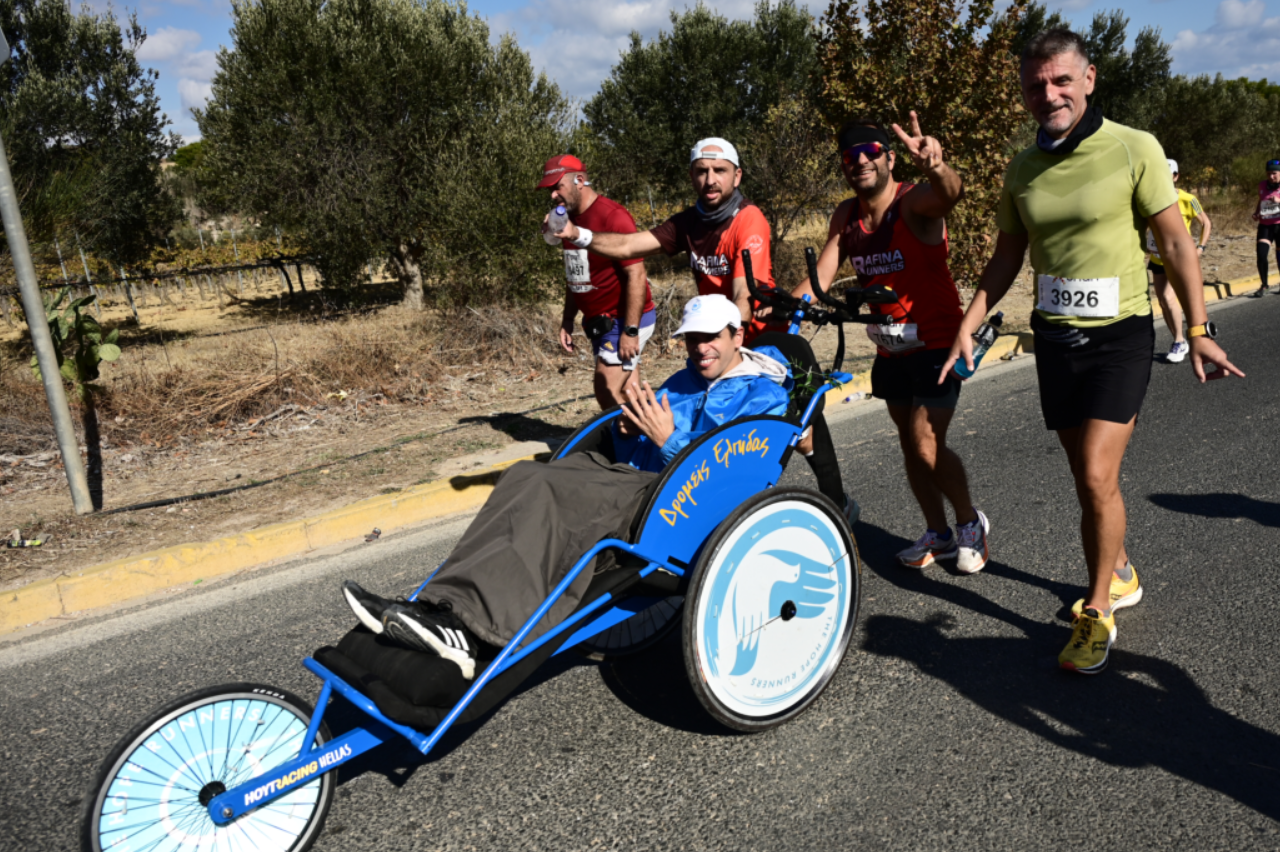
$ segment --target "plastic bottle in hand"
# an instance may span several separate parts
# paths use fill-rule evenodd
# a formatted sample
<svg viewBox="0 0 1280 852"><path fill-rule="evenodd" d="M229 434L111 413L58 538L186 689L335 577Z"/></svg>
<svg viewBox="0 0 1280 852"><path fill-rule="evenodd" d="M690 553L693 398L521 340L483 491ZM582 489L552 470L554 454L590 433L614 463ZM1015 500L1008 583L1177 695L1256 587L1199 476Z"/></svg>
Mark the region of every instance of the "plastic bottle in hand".
<svg viewBox="0 0 1280 852"><path fill-rule="evenodd" d="M569 222L569 218L566 209L563 205L558 205L549 215L547 222L547 228L543 235L546 242L550 245L555 246L560 244L561 240L553 235L563 230Z"/></svg>
<svg viewBox="0 0 1280 852"><path fill-rule="evenodd" d="M953 365L953 371L961 378L966 379L972 376L977 369L983 357L997 338L1002 324L1003 312L997 312L994 316L982 324L972 336L973 340L972 358L973 362L973 370L969 369L962 357Z"/></svg>

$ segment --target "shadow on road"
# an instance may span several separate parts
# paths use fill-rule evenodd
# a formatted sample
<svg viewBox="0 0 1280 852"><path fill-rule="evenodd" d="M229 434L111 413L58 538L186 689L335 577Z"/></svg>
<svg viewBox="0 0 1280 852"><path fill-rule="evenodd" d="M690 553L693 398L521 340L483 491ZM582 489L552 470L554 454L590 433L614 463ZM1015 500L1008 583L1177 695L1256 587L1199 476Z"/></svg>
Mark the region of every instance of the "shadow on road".
<svg viewBox="0 0 1280 852"><path fill-rule="evenodd" d="M1121 767L1155 766L1230 797L1272 819L1280 819L1280 736L1241 720L1214 706L1185 670L1166 661L1125 651L1121 645L1113 651L1107 673L1093 679L1061 671L1047 657L1061 646L1066 634L1061 626L1028 618L982 595L932 574L897 568L894 552L910 542L865 523L856 530L863 554L871 570L898 587L937 598L1009 624L1025 634L1019 638L949 636L955 618L943 612L921 621L889 615L867 618L865 652L908 661L924 673L947 684L980 707L1065 749ZM994 561L983 572L1042 588L1059 597L1065 618L1068 605L1080 595L1081 587L1040 577ZM1211 503L1233 494L1206 497Z"/></svg>
<svg viewBox="0 0 1280 852"><path fill-rule="evenodd" d="M1211 518L1239 518L1248 519L1265 526L1280 527L1280 503L1269 502L1239 494L1222 493L1204 494L1162 494L1150 494L1148 498L1153 504L1168 510Z"/></svg>
<svg viewBox="0 0 1280 852"><path fill-rule="evenodd" d="M1085 678L1048 667L1028 665L1028 658L1062 640L1061 627L1038 624L1023 638L976 638L947 636L952 619L942 614L921 622L885 614L868 619L866 652L903 660L948 685L980 707L1064 749L1120 767L1138 768L1154 766L1230 797L1273 820L1280 819L1280 736L1250 724L1212 705L1191 677L1179 667L1159 659L1115 649L1109 670L1099 678ZM1172 807L1174 803L1149 801L1154 810Z"/></svg>
<svg viewBox="0 0 1280 852"><path fill-rule="evenodd" d="M682 646L681 631L678 627L653 646L640 652L607 660L601 667L603 682L620 701L637 713L666 727L707 736L735 736L739 734L716 722L698 700L688 681Z"/></svg>

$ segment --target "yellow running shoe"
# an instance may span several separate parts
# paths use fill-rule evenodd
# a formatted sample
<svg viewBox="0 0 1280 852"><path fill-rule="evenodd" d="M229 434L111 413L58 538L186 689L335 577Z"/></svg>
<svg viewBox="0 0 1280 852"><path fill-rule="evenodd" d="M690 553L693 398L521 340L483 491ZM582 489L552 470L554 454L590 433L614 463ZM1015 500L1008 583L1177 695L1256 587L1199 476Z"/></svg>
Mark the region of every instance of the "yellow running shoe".
<svg viewBox="0 0 1280 852"><path fill-rule="evenodd" d="M1122 581L1113 571L1110 584L1110 592L1111 610L1113 614L1116 610L1132 606L1140 602L1143 596L1143 590L1140 584L1136 570L1130 561L1128 565L1131 572L1131 578L1129 582ZM1078 619L1084 607L1084 598L1076 601L1071 607L1072 619Z"/></svg>
<svg viewBox="0 0 1280 852"><path fill-rule="evenodd" d="M1104 618L1096 609L1086 608L1075 623L1071 640L1059 656L1059 667L1085 674L1095 674L1103 670L1108 662L1109 650L1115 639L1116 633L1114 612Z"/></svg>

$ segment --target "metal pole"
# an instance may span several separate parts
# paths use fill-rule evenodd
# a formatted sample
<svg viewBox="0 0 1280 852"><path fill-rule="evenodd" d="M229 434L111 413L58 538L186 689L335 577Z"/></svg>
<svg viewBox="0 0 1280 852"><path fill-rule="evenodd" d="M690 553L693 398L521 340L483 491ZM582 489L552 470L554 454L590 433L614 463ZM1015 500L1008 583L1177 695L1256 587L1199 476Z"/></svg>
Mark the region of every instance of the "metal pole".
<svg viewBox="0 0 1280 852"><path fill-rule="evenodd" d="M230 232L232 237L233 245L233 253L238 267L240 261L238 253L238 248L235 237L235 230L233 227ZM243 280L241 271L237 267L237 276L238 280L237 291L237 295L243 295Z"/></svg>
<svg viewBox="0 0 1280 852"><path fill-rule="evenodd" d="M140 320L133 296L133 287L126 274L123 266L120 264L119 269L121 277L124 282L124 289L130 309L135 320L135 324L140 326Z"/></svg>
<svg viewBox="0 0 1280 852"><path fill-rule="evenodd" d="M31 257L5 149L0 138L0 211L14 264L26 316L71 493L75 513L83 515L94 511L84 463L81 458L74 427ZM3 55L8 56L7 43Z"/></svg>
<svg viewBox="0 0 1280 852"><path fill-rule="evenodd" d="M69 282L65 264L60 248L60 244L57 238L55 236L55 246L59 259L62 276L64 280L64 284L69 286Z"/></svg>
<svg viewBox="0 0 1280 852"><path fill-rule="evenodd" d="M78 232L75 233L77 246L85 273L86 282L89 289L90 293L97 295L96 289L92 281L87 261L78 237ZM101 313L100 300L95 298L92 304L95 310L96 315L101 319Z"/></svg>

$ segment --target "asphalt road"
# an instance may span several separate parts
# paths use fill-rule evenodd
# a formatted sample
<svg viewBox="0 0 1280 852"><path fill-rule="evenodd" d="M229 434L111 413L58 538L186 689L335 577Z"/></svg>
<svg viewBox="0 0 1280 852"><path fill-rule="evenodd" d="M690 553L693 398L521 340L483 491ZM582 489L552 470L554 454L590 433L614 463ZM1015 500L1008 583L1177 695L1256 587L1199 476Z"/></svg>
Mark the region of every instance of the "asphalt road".
<svg viewBox="0 0 1280 852"><path fill-rule="evenodd" d="M1007 850L1068 846L1130 850L1280 850L1280 669L1275 662L1274 608L1280 597L1280 371L1274 342L1280 323L1280 298L1234 303L1215 313L1227 351L1250 376L1195 386L1188 365L1156 365L1146 405L1123 471L1131 552L1147 591L1142 605L1122 612L1111 668L1093 679L1059 671L1054 659L1070 633L1061 615L1085 583L1074 497L1062 452L1039 419L1034 370L996 364L964 390L951 441L967 462L974 497L991 518L993 562L978 576L897 568L891 555L922 531L888 419L878 404L834 414L833 429L847 479L865 509L857 534L866 567L861 627L829 691L802 718L755 737L730 733L708 719L687 686L677 640L615 663L598 664L563 654L483 722L456 729L427 760L395 743L347 765L318 850L760 849ZM345 576L387 593L408 588L444 555L463 527L461 521L387 539L340 556L296 563L0 645L0 849L75 849L78 813L92 773L116 739L152 708L192 688L236 680L261 681L313 697L318 687L298 662L309 651L338 637L353 622L337 590ZM328 715L335 730L358 720L338 705Z"/></svg>

